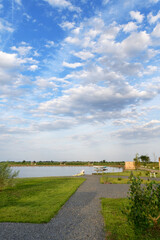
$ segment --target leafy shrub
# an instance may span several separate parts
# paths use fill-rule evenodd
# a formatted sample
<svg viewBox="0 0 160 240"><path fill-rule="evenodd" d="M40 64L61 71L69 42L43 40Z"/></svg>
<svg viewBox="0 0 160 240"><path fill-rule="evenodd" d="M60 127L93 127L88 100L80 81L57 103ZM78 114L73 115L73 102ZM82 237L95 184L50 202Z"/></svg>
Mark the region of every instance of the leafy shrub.
<svg viewBox="0 0 160 240"><path fill-rule="evenodd" d="M118 181L121 181L123 179L120 177L118 177Z"/></svg>
<svg viewBox="0 0 160 240"><path fill-rule="evenodd" d="M13 184L13 179L18 176L19 171L12 171L11 167L8 166L8 163L0 163L0 189L1 191L4 187L8 186L12 186Z"/></svg>
<svg viewBox="0 0 160 240"><path fill-rule="evenodd" d="M131 183L129 191L129 197L128 195L129 203L130 203L127 209L127 213L128 221L133 223L136 229L145 229L149 227L157 227L160 222L160 185L155 183L156 182L152 181L148 183L143 186L141 185L142 181L139 177L132 177Z"/></svg>

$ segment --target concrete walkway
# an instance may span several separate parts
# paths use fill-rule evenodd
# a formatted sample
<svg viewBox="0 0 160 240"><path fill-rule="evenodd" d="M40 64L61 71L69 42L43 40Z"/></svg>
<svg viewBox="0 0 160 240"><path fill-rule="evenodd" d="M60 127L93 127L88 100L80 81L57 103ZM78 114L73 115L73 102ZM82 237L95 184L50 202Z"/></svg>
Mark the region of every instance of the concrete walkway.
<svg viewBox="0 0 160 240"><path fill-rule="evenodd" d="M90 176L86 176L87 179L72 196L61 209L55 218L52 219L49 223L45 224L14 223L0 223L0 240L105 240L104 222L101 213L101 207L100 198L104 197L107 198L117 198L126 197L129 187L127 184L120 184L122 185L114 184L100 184L99 181L100 176L92 175Z"/></svg>

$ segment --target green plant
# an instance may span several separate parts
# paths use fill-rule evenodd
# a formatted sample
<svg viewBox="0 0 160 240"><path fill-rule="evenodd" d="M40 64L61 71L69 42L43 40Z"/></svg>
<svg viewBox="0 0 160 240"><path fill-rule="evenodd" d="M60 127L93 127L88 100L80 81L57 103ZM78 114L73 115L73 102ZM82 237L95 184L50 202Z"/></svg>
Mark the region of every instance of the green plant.
<svg viewBox="0 0 160 240"><path fill-rule="evenodd" d="M123 179L120 177L118 177L118 181L121 181Z"/></svg>
<svg viewBox="0 0 160 240"><path fill-rule="evenodd" d="M139 177L133 177L131 181L131 182L128 199L130 204L129 205L126 212L128 219L128 221L133 223L136 229L141 229L139 230L145 229L149 227L155 227L159 224L160 220L160 185L155 183L154 181L147 183L144 187L141 185L142 181Z"/></svg>
<svg viewBox="0 0 160 240"><path fill-rule="evenodd" d="M135 167L137 170L140 165L140 158L138 152L133 160L135 164Z"/></svg>
<svg viewBox="0 0 160 240"><path fill-rule="evenodd" d="M19 171L12 171L11 167L8 166L8 163L1 163L0 166L0 189L1 191L4 187L8 186L12 186L13 184L13 179L18 176Z"/></svg>

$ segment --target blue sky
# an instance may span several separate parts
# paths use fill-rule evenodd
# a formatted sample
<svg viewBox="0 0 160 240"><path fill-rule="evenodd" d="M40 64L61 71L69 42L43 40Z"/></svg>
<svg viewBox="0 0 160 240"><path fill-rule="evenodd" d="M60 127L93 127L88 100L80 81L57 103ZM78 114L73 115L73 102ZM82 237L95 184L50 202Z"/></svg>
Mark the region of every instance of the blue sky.
<svg viewBox="0 0 160 240"><path fill-rule="evenodd" d="M160 155L159 145L160 129L160 73L159 69L160 63L160 0L154 0L104 0L100 1L76 0L0 0L0 117L0 161L7 160L34 160L38 161L47 160L70 161L68 160L95 161L105 160L112 161L123 161L132 160L136 153L149 155L152 160L157 160Z"/></svg>

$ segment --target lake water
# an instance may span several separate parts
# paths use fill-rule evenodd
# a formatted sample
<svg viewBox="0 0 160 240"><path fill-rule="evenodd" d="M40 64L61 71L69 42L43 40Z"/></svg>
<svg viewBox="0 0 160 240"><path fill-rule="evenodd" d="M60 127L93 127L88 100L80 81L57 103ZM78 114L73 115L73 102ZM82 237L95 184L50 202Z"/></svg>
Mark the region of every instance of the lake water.
<svg viewBox="0 0 160 240"><path fill-rule="evenodd" d="M19 178L34 177L40 177L59 176L72 176L79 173L83 170L85 171L85 174L90 175L96 172L93 166L88 167L90 166L34 166L30 167L30 166L28 167L12 167L13 170L19 170L19 174L18 176ZM116 172L121 172L124 170L121 168L111 167L107 167L107 169L105 172L113 173Z"/></svg>

